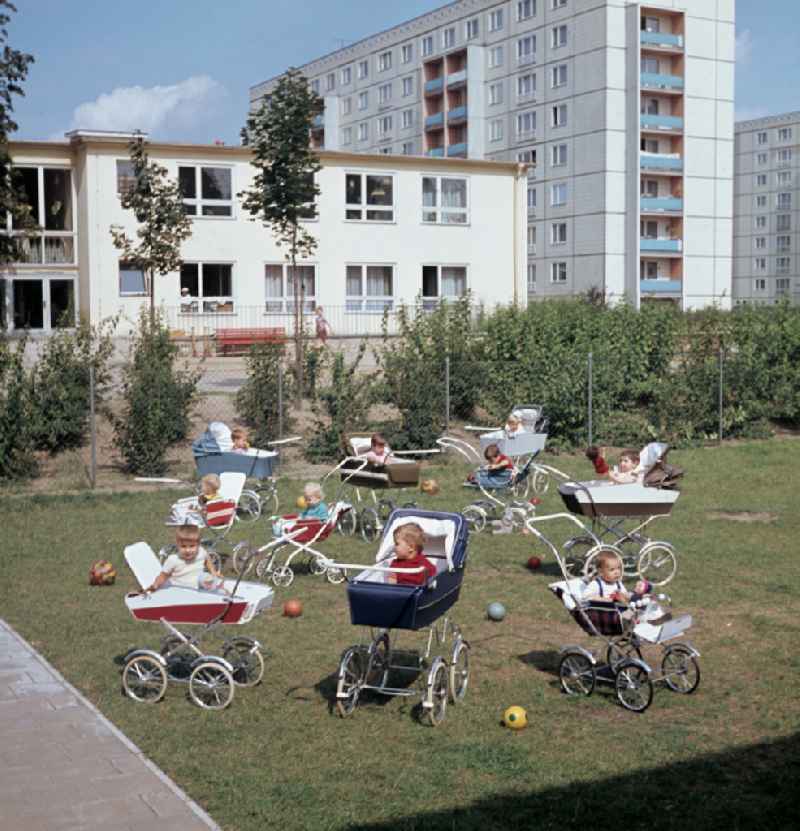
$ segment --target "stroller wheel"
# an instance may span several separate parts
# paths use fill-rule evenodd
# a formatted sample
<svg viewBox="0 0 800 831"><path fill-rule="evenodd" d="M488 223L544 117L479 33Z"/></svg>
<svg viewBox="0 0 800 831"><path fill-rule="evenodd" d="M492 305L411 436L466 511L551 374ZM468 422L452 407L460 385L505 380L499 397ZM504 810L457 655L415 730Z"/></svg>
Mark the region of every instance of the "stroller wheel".
<svg viewBox="0 0 800 831"><path fill-rule="evenodd" d="M325 561L316 555L312 554L309 559L309 563L308 564L310 573L316 576L322 575L326 573L327 569Z"/></svg>
<svg viewBox="0 0 800 831"><path fill-rule="evenodd" d="M352 536L356 533L358 525L358 517L355 509L351 506L350 508L341 512L337 522L337 530L342 534L346 536Z"/></svg>
<svg viewBox="0 0 800 831"><path fill-rule="evenodd" d="M629 641L622 643L609 643L606 652L606 662L613 671L623 661L630 658L637 658L642 661L642 655L639 647Z"/></svg>
<svg viewBox="0 0 800 831"><path fill-rule="evenodd" d="M380 499L377 504L377 512L381 522L386 522L395 507L394 503L390 500L386 499Z"/></svg>
<svg viewBox="0 0 800 831"><path fill-rule="evenodd" d="M520 530L524 528L528 513L524 508L518 507L512 507L508 509L507 515L514 530Z"/></svg>
<svg viewBox="0 0 800 831"><path fill-rule="evenodd" d="M638 563L638 574L656 586L666 585L675 575L677 568L677 561L674 548L667 542L651 542L644 546L639 556Z"/></svg>
<svg viewBox="0 0 800 831"><path fill-rule="evenodd" d="M233 680L236 685L246 687L256 686L261 680L264 673L264 659L256 642L251 638L244 636L239 636L231 639L223 645L223 658L233 666Z"/></svg>
<svg viewBox="0 0 800 831"><path fill-rule="evenodd" d="M197 656L190 646L179 636L170 634L162 639L159 652L167 661L167 670L168 678L177 681L186 682L191 674L191 667Z"/></svg>
<svg viewBox="0 0 800 831"><path fill-rule="evenodd" d="M244 490L241 494L238 501L236 509L236 519L241 522L246 523L250 523L258 520L261 515L261 503L259 497L254 491Z"/></svg>
<svg viewBox="0 0 800 831"><path fill-rule="evenodd" d="M644 712L650 705L653 695L653 685L646 670L638 663L628 660L618 666L615 675L615 691L618 700L623 707L634 712Z"/></svg>
<svg viewBox="0 0 800 831"><path fill-rule="evenodd" d="M259 501L259 510L262 514L267 507L272 515L279 513L279 501L277 488L277 484L272 480L266 480L262 483L260 483L256 490L256 494Z"/></svg>
<svg viewBox="0 0 800 831"><path fill-rule="evenodd" d="M330 584L337 585L345 581L346 577L346 573L341 569L333 567L335 568L328 568L325 573L327 579Z"/></svg>
<svg viewBox="0 0 800 831"><path fill-rule="evenodd" d="M363 539L367 542L373 542L379 535L382 525L377 511L373 508L365 508L360 512L359 522Z"/></svg>
<svg viewBox="0 0 800 831"><path fill-rule="evenodd" d="M351 647L344 654L340 663L337 687L336 711L342 718L350 716L355 710L366 672L363 652L356 647Z"/></svg>
<svg viewBox="0 0 800 831"><path fill-rule="evenodd" d="M453 649L450 666L450 679L449 690L451 702L455 704L463 701L466 694L469 677L469 654L470 648L468 643L459 637L456 641Z"/></svg>
<svg viewBox="0 0 800 831"><path fill-rule="evenodd" d="M596 543L589 537L575 537L564 543L563 550L563 556L565 568L569 577L573 578L578 577L583 575L586 562L589 553Z"/></svg>
<svg viewBox="0 0 800 831"><path fill-rule="evenodd" d="M251 571L255 564L253 557L254 553L247 541L241 541L233 547L231 555L231 561L234 572L244 577Z"/></svg>
<svg viewBox="0 0 800 831"><path fill-rule="evenodd" d="M527 499L530 488L530 479L526 477L526 478L518 482L512 486L511 491L516 499Z"/></svg>
<svg viewBox="0 0 800 831"><path fill-rule="evenodd" d="M580 696L590 696L594 690L596 681L595 669L590 659L584 654L580 652L567 652L562 657L559 666L559 676L562 689L567 695Z"/></svg>
<svg viewBox="0 0 800 831"><path fill-rule="evenodd" d="M662 659L661 669L663 679L670 690L682 694L688 695L693 693L700 684L700 669L696 658L686 646L677 643L666 650Z"/></svg>
<svg viewBox="0 0 800 831"><path fill-rule="evenodd" d="M389 672L390 654L390 644L388 634L384 632L377 636L369 648L368 657L368 664L366 674L366 684L369 686L382 688L386 686Z"/></svg>
<svg viewBox="0 0 800 831"><path fill-rule="evenodd" d="M442 657L437 657L428 675L427 688L427 694L423 705L426 721L431 726L437 726L445 720L448 695L448 669Z"/></svg>
<svg viewBox="0 0 800 831"><path fill-rule="evenodd" d="M477 534L485 528L487 518L484 510L480 507L476 505L470 505L463 510L462 514L470 530Z"/></svg>
<svg viewBox="0 0 800 831"><path fill-rule="evenodd" d="M531 477L531 486L534 494L538 496L543 496L548 490L550 482L550 478L546 471L535 469Z"/></svg>
<svg viewBox="0 0 800 831"><path fill-rule="evenodd" d="M294 573L291 567L285 565L277 568L272 572L272 582L277 587L287 587L291 585L294 579Z"/></svg>
<svg viewBox="0 0 800 831"><path fill-rule="evenodd" d="M274 554L271 554L259 559L255 566L255 573L258 579L264 581L271 575L273 568Z"/></svg>
<svg viewBox="0 0 800 831"><path fill-rule="evenodd" d="M167 677L164 667L156 658L146 655L140 655L133 658L126 663L123 670L122 679L123 688L127 696L137 702L150 704L160 701L166 692L167 684Z"/></svg>
<svg viewBox="0 0 800 831"><path fill-rule="evenodd" d="M196 705L204 709L213 710L220 710L226 708L232 701L235 689L233 677L226 667L214 660L207 660L198 664L192 672L189 681L189 696Z"/></svg>

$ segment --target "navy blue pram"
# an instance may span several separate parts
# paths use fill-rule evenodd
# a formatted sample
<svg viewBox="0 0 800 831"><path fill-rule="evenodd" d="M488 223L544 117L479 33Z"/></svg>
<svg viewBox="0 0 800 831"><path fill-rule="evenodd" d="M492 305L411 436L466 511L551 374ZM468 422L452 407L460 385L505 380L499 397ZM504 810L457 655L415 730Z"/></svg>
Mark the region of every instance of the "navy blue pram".
<svg viewBox="0 0 800 831"><path fill-rule="evenodd" d="M222 449L217 438L210 430L206 430L192 445L192 449L198 474L202 476L210 473L219 474L226 472L240 472L253 479L265 479L272 476L278 460L278 452L252 448L242 452L235 452L229 449Z"/></svg>

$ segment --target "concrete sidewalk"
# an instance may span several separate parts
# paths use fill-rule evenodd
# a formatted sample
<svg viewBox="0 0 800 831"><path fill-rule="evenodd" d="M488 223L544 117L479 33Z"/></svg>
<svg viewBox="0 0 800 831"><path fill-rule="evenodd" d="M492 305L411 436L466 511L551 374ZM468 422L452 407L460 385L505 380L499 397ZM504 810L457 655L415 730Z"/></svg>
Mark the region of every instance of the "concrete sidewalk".
<svg viewBox="0 0 800 831"><path fill-rule="evenodd" d="M156 824L170 831L219 831L219 826L31 647L0 618L0 828L21 831L132 831Z"/></svg>

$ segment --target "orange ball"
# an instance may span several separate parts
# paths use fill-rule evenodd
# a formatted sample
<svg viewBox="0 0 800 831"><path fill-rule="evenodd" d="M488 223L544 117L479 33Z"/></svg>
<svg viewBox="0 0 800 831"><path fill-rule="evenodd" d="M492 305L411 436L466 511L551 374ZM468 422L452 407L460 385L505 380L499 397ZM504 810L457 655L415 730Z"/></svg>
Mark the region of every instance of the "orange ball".
<svg viewBox="0 0 800 831"><path fill-rule="evenodd" d="M431 495L436 495L440 490L438 482L434 479L426 479L421 481L420 488L422 492Z"/></svg>
<svg viewBox="0 0 800 831"><path fill-rule="evenodd" d="M116 571L113 565L108 560L98 560L93 563L90 569L89 576L89 581L90 585L112 585L115 581L116 575Z"/></svg>
<svg viewBox="0 0 800 831"><path fill-rule="evenodd" d="M293 618L301 616L303 611L303 607L301 601L295 599L291 599L284 602L283 612L283 616Z"/></svg>

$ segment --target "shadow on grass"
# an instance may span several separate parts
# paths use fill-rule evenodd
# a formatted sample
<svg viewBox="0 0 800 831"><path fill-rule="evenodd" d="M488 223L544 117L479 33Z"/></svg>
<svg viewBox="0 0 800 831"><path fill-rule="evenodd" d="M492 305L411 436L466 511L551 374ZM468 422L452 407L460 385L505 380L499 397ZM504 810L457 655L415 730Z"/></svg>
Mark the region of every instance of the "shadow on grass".
<svg viewBox="0 0 800 831"><path fill-rule="evenodd" d="M796 794L800 784L800 733L788 738L638 771L634 773L522 794L513 789L453 810L420 812L381 823L347 825L347 831L489 831L512 829L561 829L602 827L607 824L612 810L614 828L661 830L695 829L787 830L796 828ZM635 732L631 732L627 740L635 740Z"/></svg>
<svg viewBox="0 0 800 831"><path fill-rule="evenodd" d="M557 678L560 658L560 653L555 650L551 649L549 650L532 650L517 656L519 661L534 668Z"/></svg>

